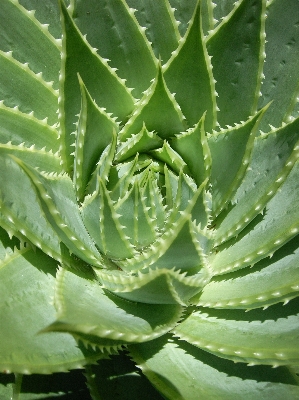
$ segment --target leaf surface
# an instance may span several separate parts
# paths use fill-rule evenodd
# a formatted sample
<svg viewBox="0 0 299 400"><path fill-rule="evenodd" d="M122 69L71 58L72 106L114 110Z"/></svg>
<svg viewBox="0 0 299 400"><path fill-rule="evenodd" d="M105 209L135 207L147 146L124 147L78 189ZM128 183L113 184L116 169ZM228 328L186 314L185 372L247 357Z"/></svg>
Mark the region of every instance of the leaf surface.
<svg viewBox="0 0 299 400"><path fill-rule="evenodd" d="M57 292L58 305L59 311L57 321L50 325L47 329L49 331L60 331L69 332L80 338L88 344L90 343L101 348L112 348L119 345L129 343L146 341L162 335L173 327L180 318L182 310L181 306L177 305L158 305L137 303L128 301L109 293L101 288L97 281L86 279L81 275L73 273L65 269L61 269L59 273ZM80 299L76 296L80 292Z"/></svg>
<svg viewBox="0 0 299 400"><path fill-rule="evenodd" d="M292 400L298 396L299 390L297 384L289 371L282 367L275 369L265 366L249 367L213 356L185 342L179 341L169 336L164 336L148 343L130 345L130 353L134 360L154 386L168 399L174 400L197 399L210 400L211 398L219 400L228 400L240 398L247 400L258 398L262 400L285 398L285 399Z"/></svg>
<svg viewBox="0 0 299 400"><path fill-rule="evenodd" d="M0 369L19 373L49 373L61 371L66 371L71 368L80 368L89 361L102 357L100 353L78 347L72 336L63 333L56 335L52 333L39 334L40 330L50 324L55 318L55 309L53 303L49 303L49 299L53 298L54 294L53 288L55 280L56 261L48 257L39 250L35 252L29 248L18 250L0 262L1 308L1 321L0 330L1 336Z"/></svg>
<svg viewBox="0 0 299 400"><path fill-rule="evenodd" d="M221 127L245 120L255 111L257 95L261 78L261 74L260 67L263 62L263 26L265 18L265 1L245 0L236 4L234 11L219 24L207 42L208 55L212 56L213 70L213 74L216 81L216 90L219 96L217 99L217 104L220 110L217 114L217 120Z"/></svg>
<svg viewBox="0 0 299 400"><path fill-rule="evenodd" d="M294 299L284 306L281 304L274 305L265 311L261 309L252 310L245 314L243 310L221 310L202 308L195 311L182 322L174 330L175 334L181 338L218 356L227 358L232 360L256 364L281 365L298 365L299 351L297 346L299 335L299 328L298 299Z"/></svg>
<svg viewBox="0 0 299 400"><path fill-rule="evenodd" d="M200 11L200 3L198 3L185 37L180 43L179 47L174 53L163 69L166 82L171 92L175 94L176 99L190 127L197 123L206 111L206 128L209 132L213 128L216 122L216 96L210 60L208 56L202 31Z"/></svg>

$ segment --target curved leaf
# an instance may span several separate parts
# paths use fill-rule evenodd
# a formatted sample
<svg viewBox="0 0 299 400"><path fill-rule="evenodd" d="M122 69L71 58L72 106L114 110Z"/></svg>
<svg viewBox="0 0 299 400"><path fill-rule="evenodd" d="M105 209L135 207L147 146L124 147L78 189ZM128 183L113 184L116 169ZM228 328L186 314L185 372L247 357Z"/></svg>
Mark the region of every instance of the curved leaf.
<svg viewBox="0 0 299 400"><path fill-rule="evenodd" d="M52 333L39 334L39 331L51 323L55 318L55 309L53 303L48 302L54 295L54 289L56 261L48 257L38 250L35 252L29 248L18 250L0 262L0 279L1 317L0 332L1 336L0 351L0 369L12 372L25 374L40 373L44 374L61 371L66 371L71 368L82 368L84 364L97 359L101 357L101 353L79 347L71 335L62 333L57 335Z"/></svg>
<svg viewBox="0 0 299 400"><path fill-rule="evenodd" d="M298 396L299 392L297 384L291 373L285 368L273 369L267 366L248 367L215 357L187 343L167 336L146 343L130 345L130 353L134 360L154 386L169 400L201 399L206 400L214 399L221 400L241 399L250 400L257 398L263 400L273 399L278 400L282 398L292 400Z"/></svg>
<svg viewBox="0 0 299 400"><path fill-rule="evenodd" d="M222 21L212 33L207 43L208 54L212 56L213 70L213 74L216 81L216 90L219 96L217 100L217 104L220 110L217 114L217 121L222 127L245 120L255 112L257 99L261 78L261 67L265 58L264 49L264 40L265 0L258 1L254 0L245 0L236 3L233 11L227 16Z"/></svg>
<svg viewBox="0 0 299 400"><path fill-rule="evenodd" d="M171 330L180 318L182 311L182 307L178 305L171 305L167 304L160 305L136 303L122 299L102 289L98 282L87 279L81 274L76 274L65 269L61 269L59 273L57 289L57 297L58 317L57 321L51 324L45 331L70 332L87 344L91 344L100 348L116 348L123 344L147 341L160 336Z"/></svg>
<svg viewBox="0 0 299 400"><path fill-rule="evenodd" d="M239 362L246 362L251 364L286 365L297 365L299 361L299 350L297 345L299 337L299 320L298 305L299 303L298 298L291 301L286 305L277 304L266 310L258 309L250 311L244 315L243 310L228 310L204 309L200 308L189 316L174 329L175 334L181 338L218 356L223 357Z"/></svg>
<svg viewBox="0 0 299 400"><path fill-rule="evenodd" d="M163 68L165 80L171 92L176 94L176 99L190 127L197 123L205 111L206 113L206 128L209 132L215 126L216 120L216 99L215 84L209 57L207 52L202 30L200 10L200 3L199 1L187 31L186 35L167 63Z"/></svg>

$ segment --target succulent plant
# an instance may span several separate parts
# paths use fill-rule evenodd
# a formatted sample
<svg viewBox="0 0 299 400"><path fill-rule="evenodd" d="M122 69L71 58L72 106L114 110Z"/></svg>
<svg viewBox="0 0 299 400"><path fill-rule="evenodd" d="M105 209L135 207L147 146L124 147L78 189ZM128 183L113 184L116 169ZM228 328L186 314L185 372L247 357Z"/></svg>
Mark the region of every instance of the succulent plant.
<svg viewBox="0 0 299 400"><path fill-rule="evenodd" d="M2 0L0 34L0 297L1 301L0 350L0 394L3 399L82 398L89 395L94 399L138 399L142 390L144 399L299 399L299 117L299 0L245 0L234 2L230 0L67 0ZM78 374L83 367L85 376L82 381Z"/></svg>

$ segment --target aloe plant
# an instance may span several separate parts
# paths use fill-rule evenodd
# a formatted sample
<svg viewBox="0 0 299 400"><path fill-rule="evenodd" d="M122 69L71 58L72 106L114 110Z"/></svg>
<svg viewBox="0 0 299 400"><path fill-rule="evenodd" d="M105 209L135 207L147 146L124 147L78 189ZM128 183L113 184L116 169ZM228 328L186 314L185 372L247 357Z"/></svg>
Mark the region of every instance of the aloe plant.
<svg viewBox="0 0 299 400"><path fill-rule="evenodd" d="M299 101L299 0L245 0L234 2L230 0L138 0L45 0L2 0L0 8L0 101L0 317L0 397L4 399L81 398L110 399L119 396L123 399L139 398L141 391L144 399L299 399L298 379L299 351Z"/></svg>

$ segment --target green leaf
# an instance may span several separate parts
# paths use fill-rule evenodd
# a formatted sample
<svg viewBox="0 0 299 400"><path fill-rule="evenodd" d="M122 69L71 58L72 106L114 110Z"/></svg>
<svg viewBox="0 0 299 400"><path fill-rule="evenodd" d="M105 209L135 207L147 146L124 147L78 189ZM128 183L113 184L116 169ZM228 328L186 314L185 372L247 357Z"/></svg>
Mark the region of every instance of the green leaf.
<svg viewBox="0 0 299 400"><path fill-rule="evenodd" d="M70 332L87 344L91 344L101 348L114 348L127 343L147 341L162 335L172 329L181 316L182 308L178 305L162 305L146 304L131 302L120 298L102 289L98 282L87 279L81 274L76 274L62 268L59 273L57 291L57 297L59 313L57 321L50 325L46 331L59 331ZM80 293L80 297L78 300L78 293Z"/></svg>
<svg viewBox="0 0 299 400"><path fill-rule="evenodd" d="M297 62L299 54L299 42L298 29L299 13L298 0L289 0L286 8L284 0L276 0L271 2L267 12L266 27L266 46L265 48L267 56L263 71L265 78L261 90L262 94L259 103L260 107L268 103L270 98L273 103L261 124L261 128L266 131L270 130L268 124L278 127L284 122L289 122L292 118L292 114L298 100L299 89L298 68ZM298 106L297 111L294 116L298 117ZM279 45L279 53L277 50Z"/></svg>
<svg viewBox="0 0 299 400"><path fill-rule="evenodd" d="M185 35L189 22L191 19L197 4L198 4L198 0L190 0L187 2L179 0L170 0L169 2L171 6L172 7L173 7L175 17L178 23L178 26L181 36Z"/></svg>
<svg viewBox="0 0 299 400"><path fill-rule="evenodd" d="M19 3L23 5L27 10L35 10L35 17L43 24L49 24L49 32L56 38L61 39L61 32L62 34L61 25L58 1L54 0L50 0L46 2L41 2L38 0L19 0ZM70 0L65 0L65 4L70 4Z"/></svg>
<svg viewBox="0 0 299 400"><path fill-rule="evenodd" d="M101 353L85 349L77 345L71 335L48 333L39 335L39 331L55 320L55 307L49 301L54 295L54 289L56 261L48 257L39 250L34 251L29 248L20 248L0 262L0 279L1 319L0 332L1 336L0 351L0 368L7 371L25 374L32 373L49 373L61 371L66 371L71 368L82 368L84 364L97 359L101 357Z"/></svg>
<svg viewBox="0 0 299 400"><path fill-rule="evenodd" d="M197 274L190 276L186 276L186 273L181 273L172 269L161 268L163 269L146 269L136 275L129 275L121 271L116 271L94 270L104 288L125 299L138 302L150 304L176 304L187 305L190 298L200 291L203 286L208 282L209 278L208 273L204 270Z"/></svg>
<svg viewBox="0 0 299 400"><path fill-rule="evenodd" d="M229 201L240 184L250 161L255 136L259 122L265 110L263 109L253 117L250 118L247 122L213 134L208 137L208 144L210 151L212 160L211 173L211 177L213 208L213 212L216 217L219 214Z"/></svg>
<svg viewBox="0 0 299 400"><path fill-rule="evenodd" d="M142 193L141 187L139 182L135 181L130 190L126 194L122 201L118 203L115 209L119 216L119 220L125 234L129 239L129 240L134 247L140 249L142 252L142 248L151 244L156 239L155 222L151 219L145 203L146 200Z"/></svg>
<svg viewBox="0 0 299 400"><path fill-rule="evenodd" d="M2 77L1 81L0 94L1 100L4 100L4 104L9 107L19 107L21 112L28 113L34 112L35 116L39 119L43 119L48 118L49 125L57 122L57 118L58 98L57 93L53 88L51 82L47 82L43 80L40 74L36 74L30 70L27 64L22 64L13 57L11 52L4 52L0 50L0 66Z"/></svg>
<svg viewBox="0 0 299 400"><path fill-rule="evenodd" d="M79 73L87 89L92 97L100 107L105 107L109 113L112 113L122 121L133 111L134 99L122 81L108 64L106 59L98 55L95 49L91 47L75 25L62 1L60 0L64 34L62 56L62 69L60 81L61 86L60 105L60 133L63 146L61 155L68 171L72 165L72 160L70 148L73 139L70 135L74 130L73 124L78 121L76 116L80 111L80 88L77 75Z"/></svg>
<svg viewBox="0 0 299 400"><path fill-rule="evenodd" d="M79 80L81 91L81 109L77 131L75 150L74 181L78 199L82 200L84 196L86 187L92 173L104 150L111 142L113 138L113 131L118 132L118 124L106 114L104 110L99 108L92 99L80 77Z"/></svg>
<svg viewBox="0 0 299 400"><path fill-rule="evenodd" d="M244 0L241 2L237 2L233 12L223 19L223 20L212 33L207 42L207 47L209 55L213 57L213 74L216 81L216 90L219 96L217 100L217 104L220 110L217 114L218 123L223 127L228 124L237 123L248 118L255 111L261 76L261 68L264 58L264 40L265 0L258 1L254 0Z"/></svg>
<svg viewBox="0 0 299 400"><path fill-rule="evenodd" d="M168 399L174 400L197 399L207 400L214 399L224 400L239 399L250 400L254 398L263 400L284 398L283 399L292 400L299 396L299 390L297 383L288 369L282 367L275 369L265 366L249 367L216 357L201 350L190 344L165 336L147 343L130 345L130 354L144 374L154 386L158 390Z"/></svg>
<svg viewBox="0 0 299 400"><path fill-rule="evenodd" d="M40 150L45 148L54 152L57 152L59 144L57 139L58 135L56 130L53 126L49 126L45 120L37 120L33 115L21 113L16 107L14 108L5 107L2 101L0 103L0 141L4 144L10 142L14 145L19 145L23 143L27 147L35 146L36 148Z"/></svg>
<svg viewBox="0 0 299 400"><path fill-rule="evenodd" d="M15 59L22 63L28 63L31 70L37 74L42 73L45 80L55 82L55 88L57 88L60 65L60 40L56 40L48 31L48 18L41 23L36 18L33 10L36 7L32 7L27 10L19 2L15 1L3 0L0 9L0 19L2 22L0 28L0 49L5 52L12 51Z"/></svg>
<svg viewBox="0 0 299 400"><path fill-rule="evenodd" d="M119 216L114 208L113 202L110 197L107 189L99 177L99 189L92 195L86 198L81 211L83 221L91 236L102 253L113 259L132 257L134 253L134 249L129 240L130 238L126 236L125 231L121 223Z"/></svg>
<svg viewBox="0 0 299 400"><path fill-rule="evenodd" d="M33 144L29 149L22 144L17 146L10 144L12 143L2 144L0 142L0 155L5 157L5 155L12 155L20 159L34 168L38 168L42 171L59 173L61 172L60 159L57 154L53 154L52 152L48 152L43 149L37 150Z"/></svg>
<svg viewBox="0 0 299 400"><path fill-rule="evenodd" d="M164 0L157 2L153 0L148 0L140 2L140 0L128 0L127 2L129 6L136 9L136 17L141 27L146 28L145 33L157 58L161 57L161 62L166 62L170 57L172 52L177 48L180 37L178 29L178 24L174 17L173 11L170 6L167 0Z"/></svg>
<svg viewBox="0 0 299 400"><path fill-rule="evenodd" d="M243 310L223 310L200 308L189 316L174 329L176 335L185 340L218 356L230 359L234 361L256 364L281 365L298 365L299 357L298 341L299 337L299 328L298 299L294 299L286 305L278 304L274 305L265 311L261 309L252 310L245 314Z"/></svg>
<svg viewBox="0 0 299 400"><path fill-rule="evenodd" d="M191 222L191 212L196 204L206 183L205 181L195 192L191 191L187 197L183 196L184 203L181 199L181 192L178 192L178 199L180 199L168 220L163 233L147 248L133 258L118 262L118 265L125 271L136 271L144 269L148 267L161 269L165 268L178 270L185 272L189 275L193 275L200 271L205 265L205 261L203 257L203 253L196 235L196 230L194 226Z"/></svg>
<svg viewBox="0 0 299 400"><path fill-rule="evenodd" d="M135 10L131 8L122 0L113 1L93 0L85 0L84 2L76 0L73 15L74 21L83 34L87 34L87 38L92 47L97 48L102 57L109 59L112 67L117 69L117 73L119 77L125 79L127 87L133 88L132 94L139 99L142 95L142 92L148 88L150 82L154 77L156 73L156 60L151 47L144 32L144 28L139 26L134 14ZM165 31L165 25L162 30Z"/></svg>
<svg viewBox="0 0 299 400"><path fill-rule="evenodd" d="M133 135L139 133L145 124L147 129L150 131L155 131L162 139L166 139L185 130L185 126L184 117L179 106L174 97L169 91L164 79L161 67L160 65L157 75L152 84L145 92L144 96L137 104L137 106L124 128L120 132L120 140L124 141Z"/></svg>
<svg viewBox="0 0 299 400"><path fill-rule="evenodd" d="M128 138L125 142L121 143L115 156L115 161L119 162L123 161L130 157L134 156L138 153L145 153L151 150L161 147L163 143L162 139L154 132L149 132L145 125L144 125L139 133L135 134Z"/></svg>
<svg viewBox="0 0 299 400"><path fill-rule="evenodd" d="M86 194L90 195L94 194L94 192L99 190L99 178L108 184L110 179L111 171L113 168L113 161L115 154L117 142L116 131L112 131L112 140L110 144L104 149L98 162L95 170L92 174L86 190Z"/></svg>
<svg viewBox="0 0 299 400"><path fill-rule="evenodd" d="M236 192L232 200L232 206L222 219L215 233L215 247L234 236L235 236L264 208L266 204L275 194L287 177L299 155L299 119L296 120L277 130L272 131L267 135L259 136L255 139L250 166L247 170L243 180ZM265 157L265 154L271 154L271 157Z"/></svg>
<svg viewBox="0 0 299 400"><path fill-rule="evenodd" d="M150 153L153 157L154 158L160 161L164 164L169 166L172 170L178 174L182 171L186 173L189 172L187 164L184 161L180 156L179 154L175 152L166 140L165 140L162 147L158 149L154 150L153 149Z"/></svg>
<svg viewBox="0 0 299 400"><path fill-rule="evenodd" d="M163 69L167 85L172 93L175 93L176 99L190 127L197 123L205 111L207 111L206 118L206 129L210 131L214 126L216 122L216 102L215 83L213 78L211 65L203 37L200 12L200 3L199 1L191 21L186 35Z"/></svg>
<svg viewBox="0 0 299 400"><path fill-rule="evenodd" d="M198 186L209 176L211 165L211 157L209 148L207 143L207 139L205 135L204 124L205 117L202 117L200 121L192 128L181 134L177 135L171 141L171 146L183 159L188 166L191 175L195 181Z"/></svg>
<svg viewBox="0 0 299 400"><path fill-rule="evenodd" d="M298 236L280 248L271 259L265 258L258 263L253 268L249 270L245 268L230 274L216 277L207 285L203 289L198 299L197 305L208 307L225 308L237 308L250 309L258 307L265 307L283 301L285 305L289 300L298 295L299 287L299 257Z"/></svg>
<svg viewBox="0 0 299 400"><path fill-rule="evenodd" d="M272 254L285 243L298 234L299 230L299 207L295 206L298 202L297 197L299 186L299 181L298 177L299 169L299 162L297 161L280 189L267 205L265 214L255 222L255 220L243 230L242 237L237 240L233 243L227 242L230 246L217 253L211 261L211 266L216 275L248 266L252 265L261 259L266 257Z"/></svg>
<svg viewBox="0 0 299 400"><path fill-rule="evenodd" d="M61 239L67 246L70 251L89 264L102 266L101 261L101 256L96 248L85 227L76 201L75 192L72 181L67 174L51 174L41 173L24 164L20 161L18 161L19 164L29 176L39 195L39 198L43 208L43 212L53 228Z"/></svg>
<svg viewBox="0 0 299 400"><path fill-rule="evenodd" d="M215 3L214 14L214 18L218 21L215 21L216 25L221 22L221 20L229 14L233 9L236 2L235 0L213 0L214 5Z"/></svg>
<svg viewBox="0 0 299 400"><path fill-rule="evenodd" d="M60 262L64 259L67 264L67 258L62 255L60 244L60 240L56 233L45 217L43 211L35 186L21 167L9 157L2 157L0 159L0 184L1 190L0 194L1 208L1 212L4 216L5 228L15 234L15 231L19 231L22 235L22 240L25 237L51 257L53 257ZM16 195L16 188L15 183L18 182L18 190Z"/></svg>

